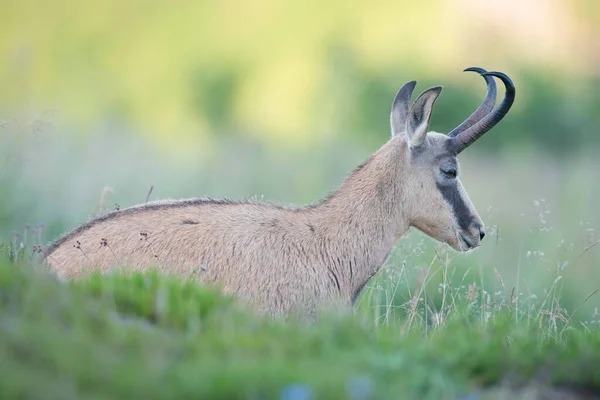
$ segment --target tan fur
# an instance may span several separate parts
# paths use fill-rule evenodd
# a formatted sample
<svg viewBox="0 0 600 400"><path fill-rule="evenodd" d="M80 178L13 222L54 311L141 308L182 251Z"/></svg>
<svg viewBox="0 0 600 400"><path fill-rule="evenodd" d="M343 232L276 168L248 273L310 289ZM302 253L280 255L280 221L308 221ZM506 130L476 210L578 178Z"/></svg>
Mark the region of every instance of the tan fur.
<svg viewBox="0 0 600 400"><path fill-rule="evenodd" d="M411 149L410 126L407 132L395 133L385 145L358 168L326 199L309 207L296 209L258 202L239 202L204 200L163 201L116 211L78 228L62 237L47 249L45 261L58 275L65 278L80 278L96 269L105 274L117 266L123 266L129 270L144 271L155 267L166 273L221 286L225 293L234 294L258 311L281 316L299 308L310 312L331 301L351 305L366 283L382 266L395 244L412 226L458 250L467 250L460 240L456 214L436 187L442 163L457 161L446 149L447 136L431 132L419 138L420 150ZM458 180L460 192L475 226L482 224ZM479 245L479 230L463 231L474 247ZM434 99L423 102L429 113ZM420 124L415 130L419 136L423 128Z"/></svg>

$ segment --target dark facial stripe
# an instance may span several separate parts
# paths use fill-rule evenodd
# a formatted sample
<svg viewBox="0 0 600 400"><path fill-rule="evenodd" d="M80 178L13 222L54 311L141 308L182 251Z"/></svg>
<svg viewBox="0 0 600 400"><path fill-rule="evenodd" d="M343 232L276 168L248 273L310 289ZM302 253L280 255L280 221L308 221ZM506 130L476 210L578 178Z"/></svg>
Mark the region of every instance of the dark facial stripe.
<svg viewBox="0 0 600 400"><path fill-rule="evenodd" d="M454 214L459 226L462 230L467 231L472 220L472 216L468 207L461 195L456 182L444 185L437 183L437 188L441 193L446 202L448 202L452 208Z"/></svg>

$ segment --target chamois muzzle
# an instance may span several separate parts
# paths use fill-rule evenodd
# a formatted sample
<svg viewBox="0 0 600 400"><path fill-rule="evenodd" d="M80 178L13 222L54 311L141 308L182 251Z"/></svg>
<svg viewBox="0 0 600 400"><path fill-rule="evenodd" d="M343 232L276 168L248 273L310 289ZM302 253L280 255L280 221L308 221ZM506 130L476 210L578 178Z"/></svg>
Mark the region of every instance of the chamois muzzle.
<svg viewBox="0 0 600 400"><path fill-rule="evenodd" d="M476 67L472 67L465 70L479 72L486 80L488 87L487 94L483 102L477 110L459 126L451 131L448 136L452 137L450 144L451 151L457 155L501 121L511 108L515 98L515 86L511 79L504 73L495 71L487 72L484 69ZM505 94L501 103L493 110L489 111L495 102L496 87L493 81L493 77L498 77L503 83L505 87Z"/></svg>

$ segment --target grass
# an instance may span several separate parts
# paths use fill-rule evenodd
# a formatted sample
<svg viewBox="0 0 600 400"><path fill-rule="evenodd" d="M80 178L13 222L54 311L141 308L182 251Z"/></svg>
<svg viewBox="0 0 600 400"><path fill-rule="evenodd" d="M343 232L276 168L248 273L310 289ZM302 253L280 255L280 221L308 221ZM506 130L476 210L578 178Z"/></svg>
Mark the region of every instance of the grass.
<svg viewBox="0 0 600 400"><path fill-rule="evenodd" d="M94 275L76 283L57 280L35 261L36 253L21 250L17 258L12 246L4 246L0 270L0 398L28 398L159 399L176 398L278 399L295 400L328 398L369 399L455 399L538 398L545 391L556 397L562 389L575 399L579 391L600 391L600 331L596 325L576 326L565 317L552 319L543 312L558 314L559 298L551 296L534 316L525 302L509 301L487 314L488 302L472 285L460 296L461 289L446 288L445 304L436 311L444 317L426 318L425 313L435 314L436 310L425 298L425 290L416 290L414 304L395 313L393 318L373 318L375 294L366 292L356 313L349 315L323 314L311 325L298 320L276 321L255 315L233 298L220 295L217 290L153 273L104 276Z"/></svg>

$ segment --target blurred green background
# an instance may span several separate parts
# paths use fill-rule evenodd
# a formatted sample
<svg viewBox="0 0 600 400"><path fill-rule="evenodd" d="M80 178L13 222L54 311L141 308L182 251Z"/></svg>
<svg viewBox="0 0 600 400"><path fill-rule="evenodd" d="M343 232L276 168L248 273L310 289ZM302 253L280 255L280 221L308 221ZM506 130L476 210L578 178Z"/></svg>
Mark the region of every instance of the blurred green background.
<svg viewBox="0 0 600 400"><path fill-rule="evenodd" d="M600 194L600 4L594 0L544 0L300 1L115 1L93 2L62 0L50 2L24 0L3 3L0 26L0 241L20 241L42 222L44 243L96 214L143 202L152 186L151 199L194 197L255 197L287 204L307 204L324 195L389 138L389 108L397 90L407 80L418 79L417 92L438 84L445 86L432 117L432 131L447 132L461 122L477 107L486 92L483 80L475 74L461 72L470 65L509 73L517 86L517 97L511 112L499 125L461 155L462 180L491 233L481 248L469 255L446 254L457 277L467 276L465 283L482 276L503 290L542 293L559 277L574 306L600 285L600 246L596 246L600 224L597 199ZM398 247L387 265L386 282L405 264L415 273L406 281L407 291L444 248L414 231ZM585 303L592 314L598 301Z"/></svg>

